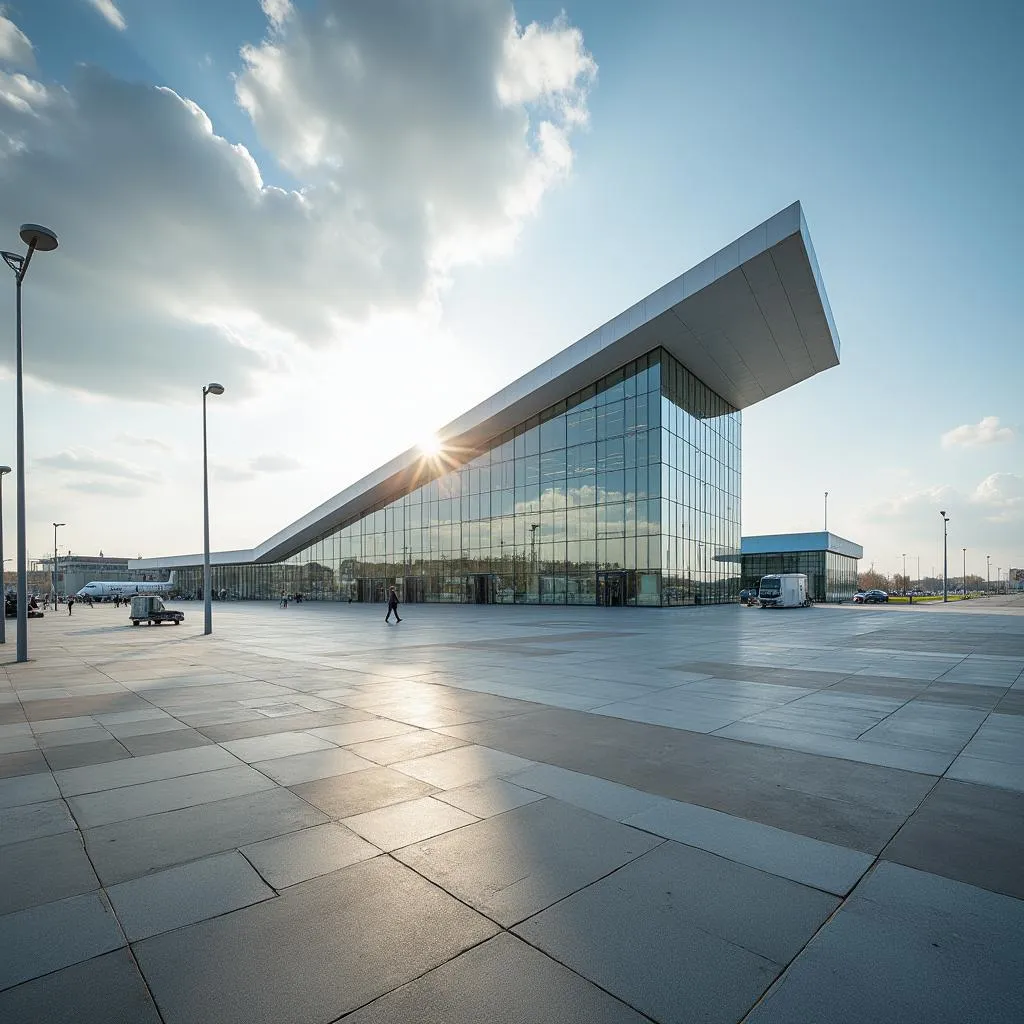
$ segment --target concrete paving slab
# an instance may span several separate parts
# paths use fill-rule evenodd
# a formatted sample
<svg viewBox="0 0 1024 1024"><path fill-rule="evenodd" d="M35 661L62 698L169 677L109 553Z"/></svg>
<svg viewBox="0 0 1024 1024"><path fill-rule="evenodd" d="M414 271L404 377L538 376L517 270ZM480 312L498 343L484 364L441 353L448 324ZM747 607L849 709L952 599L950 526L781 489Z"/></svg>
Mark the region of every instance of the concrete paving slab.
<svg viewBox="0 0 1024 1024"><path fill-rule="evenodd" d="M1015 764L973 757L961 753L954 761L944 777L1024 793L1024 764Z"/></svg>
<svg viewBox="0 0 1024 1024"><path fill-rule="evenodd" d="M410 760L465 745L467 741L427 730L421 730L402 734L386 738L354 744L349 749L367 760L384 765Z"/></svg>
<svg viewBox="0 0 1024 1024"><path fill-rule="evenodd" d="M278 1024L282 1021L331 1021L416 978L496 933L496 926L391 859L380 857L293 887L279 898L209 921L145 940L134 949L166 1024L192 1024L196 1021L216 1021L220 1024Z"/></svg>
<svg viewBox="0 0 1024 1024"><path fill-rule="evenodd" d="M129 752L117 739L109 738L108 740L63 745L46 749L45 754L50 770L55 772L62 770L122 760L131 757Z"/></svg>
<svg viewBox="0 0 1024 1024"><path fill-rule="evenodd" d="M270 885L279 890L380 855L380 851L339 823L328 823L242 847L241 851Z"/></svg>
<svg viewBox="0 0 1024 1024"><path fill-rule="evenodd" d="M626 723L585 713L550 709L508 718L454 727L458 733L481 744L625 785L645 792L708 807L863 852L876 853L888 841L933 785L933 777L832 758L631 722Z"/></svg>
<svg viewBox="0 0 1024 1024"><path fill-rule="evenodd" d="M333 744L322 738L303 732L284 732L221 743L223 747L241 760L249 763L331 748Z"/></svg>
<svg viewBox="0 0 1024 1024"><path fill-rule="evenodd" d="M511 773L530 767L532 762L504 752L476 745L463 746L425 757L395 763L392 767L398 771L442 789L455 789L488 778Z"/></svg>
<svg viewBox="0 0 1024 1024"><path fill-rule="evenodd" d="M736 1021L747 1011L839 902L818 892L674 843L667 843L518 926L514 932L624 1001L661 1022Z"/></svg>
<svg viewBox="0 0 1024 1024"><path fill-rule="evenodd" d="M613 782L550 765L540 764L508 776L510 782L614 820L622 821L646 811L656 809L664 799Z"/></svg>
<svg viewBox="0 0 1024 1024"><path fill-rule="evenodd" d="M648 1019L529 945L504 932L425 975L377 999L344 1019L349 1024L452 1024L535 1024L540 1021L556 1021L560 1024L640 1024Z"/></svg>
<svg viewBox="0 0 1024 1024"><path fill-rule="evenodd" d="M166 733L137 735L123 738L119 741L134 757L138 757L207 745L213 742L191 727Z"/></svg>
<svg viewBox="0 0 1024 1024"><path fill-rule="evenodd" d="M60 793L52 775L46 771L34 774L18 776L0 780L0 808L10 807L59 799Z"/></svg>
<svg viewBox="0 0 1024 1024"><path fill-rule="evenodd" d="M194 806L274 788L274 783L258 771L245 765L197 774L67 798L80 828L85 829L147 815Z"/></svg>
<svg viewBox="0 0 1024 1024"><path fill-rule="evenodd" d="M662 843L659 839L549 798L400 850L393 855L462 900L507 927L535 913Z"/></svg>
<svg viewBox="0 0 1024 1024"><path fill-rule="evenodd" d="M388 852L459 828L479 820L476 816L430 797L422 797L417 799L380 808L343 819L344 825L383 851Z"/></svg>
<svg viewBox="0 0 1024 1024"><path fill-rule="evenodd" d="M732 739L795 750L927 775L942 775L955 755L897 743L896 733L887 734L894 742L886 743L864 739L846 739L840 736L830 736L818 732L755 724L751 722L738 722L716 731L716 735Z"/></svg>
<svg viewBox="0 0 1024 1024"><path fill-rule="evenodd" d="M323 749L254 763L253 767L283 786L290 786L358 771L374 767L373 763L346 749L335 747Z"/></svg>
<svg viewBox="0 0 1024 1024"><path fill-rule="evenodd" d="M341 746L408 733L414 730L413 726L388 719L374 718L350 723L329 726L312 730L311 734Z"/></svg>
<svg viewBox="0 0 1024 1024"><path fill-rule="evenodd" d="M971 884L978 887L1024 899L1024 794L942 778L881 854L885 859Z"/></svg>
<svg viewBox="0 0 1024 1024"><path fill-rule="evenodd" d="M233 851L204 858L108 887L107 895L130 942L201 921L274 897L274 893L240 853Z"/></svg>
<svg viewBox="0 0 1024 1024"><path fill-rule="evenodd" d="M1021 937L1024 932L1024 902L901 866L883 863L862 883L838 913L812 941L762 1003L746 1019L751 1024L790 1024L794 1021L828 1020L831 1024L859 1024L866 1019L879 1024L935 1024L941 1022L984 1021L988 1024L1015 1024L1024 1018L1024 990L1018 966Z"/></svg>
<svg viewBox="0 0 1024 1024"><path fill-rule="evenodd" d="M56 772L55 778L64 796L75 796L97 791L125 787L161 779L177 777L238 765L240 761L227 751L216 746L209 746L132 758L125 762L102 764Z"/></svg>
<svg viewBox="0 0 1024 1024"><path fill-rule="evenodd" d="M660 798L653 807L622 819L625 824L713 853L730 860L840 896L849 892L874 861L873 855L852 850L703 807Z"/></svg>
<svg viewBox="0 0 1024 1024"><path fill-rule="evenodd" d="M49 771L46 760L41 751L34 748L29 750L0 754L0 779L10 778Z"/></svg>
<svg viewBox="0 0 1024 1024"><path fill-rule="evenodd" d="M39 749L38 738L31 734L20 733L9 736L0 738L0 754L6 754Z"/></svg>
<svg viewBox="0 0 1024 1024"><path fill-rule="evenodd" d="M470 785L451 790L436 792L435 798L460 808L479 818L486 818L544 798L544 794L526 789L501 779L487 779Z"/></svg>
<svg viewBox="0 0 1024 1024"><path fill-rule="evenodd" d="M292 786L291 791L313 806L319 808L332 818L345 818L381 807L433 794L435 787L388 768L378 767Z"/></svg>
<svg viewBox="0 0 1024 1024"><path fill-rule="evenodd" d="M323 823L327 816L285 790L275 789L101 826L83 832L87 849L103 885L110 885L210 854L237 848L264 839Z"/></svg>
<svg viewBox="0 0 1024 1024"><path fill-rule="evenodd" d="M0 857L0 915L51 902L99 888L99 882L86 855L81 837L77 832L67 832L5 846Z"/></svg>
<svg viewBox="0 0 1024 1024"><path fill-rule="evenodd" d="M61 800L48 801L0 809L0 847L11 844L75 830L75 823L65 803Z"/></svg>
<svg viewBox="0 0 1024 1024"><path fill-rule="evenodd" d="M119 949L0 992L0 1020L15 1022L72 1021L76 1024L161 1024L159 1014L133 958L127 949Z"/></svg>
<svg viewBox="0 0 1024 1024"><path fill-rule="evenodd" d="M0 948L5 952L0 961L0 990L50 973L110 951L125 945L125 939L104 894L99 891L74 896L19 911L0 918Z"/></svg>

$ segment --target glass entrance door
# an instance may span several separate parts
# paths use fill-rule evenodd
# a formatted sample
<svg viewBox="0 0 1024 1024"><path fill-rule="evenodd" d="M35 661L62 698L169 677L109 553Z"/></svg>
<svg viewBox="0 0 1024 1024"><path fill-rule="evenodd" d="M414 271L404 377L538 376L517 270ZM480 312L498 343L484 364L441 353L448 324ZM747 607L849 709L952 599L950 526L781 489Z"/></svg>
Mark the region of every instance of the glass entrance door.
<svg viewBox="0 0 1024 1024"><path fill-rule="evenodd" d="M598 572L597 577L597 604L606 607L622 607L625 602L625 572Z"/></svg>
<svg viewBox="0 0 1024 1024"><path fill-rule="evenodd" d="M469 602L477 604L488 604L495 603L495 575L489 574L471 574L467 576L467 598Z"/></svg>
<svg viewBox="0 0 1024 1024"><path fill-rule="evenodd" d="M637 602L636 589L636 573L632 571L603 571L597 573L597 604L606 607L614 607L635 606Z"/></svg>

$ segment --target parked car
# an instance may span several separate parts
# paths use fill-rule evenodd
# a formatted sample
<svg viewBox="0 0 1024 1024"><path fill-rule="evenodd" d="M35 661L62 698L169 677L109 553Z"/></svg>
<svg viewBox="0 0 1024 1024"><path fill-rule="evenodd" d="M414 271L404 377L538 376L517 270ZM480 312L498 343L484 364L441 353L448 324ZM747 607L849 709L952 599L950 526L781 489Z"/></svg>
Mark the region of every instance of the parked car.
<svg viewBox="0 0 1024 1024"><path fill-rule="evenodd" d="M865 592L863 591L858 591L852 598L853 603L864 603Z"/></svg>
<svg viewBox="0 0 1024 1024"><path fill-rule="evenodd" d="M865 592L863 595L863 603L887 603L889 599L889 595L885 591L874 589Z"/></svg>

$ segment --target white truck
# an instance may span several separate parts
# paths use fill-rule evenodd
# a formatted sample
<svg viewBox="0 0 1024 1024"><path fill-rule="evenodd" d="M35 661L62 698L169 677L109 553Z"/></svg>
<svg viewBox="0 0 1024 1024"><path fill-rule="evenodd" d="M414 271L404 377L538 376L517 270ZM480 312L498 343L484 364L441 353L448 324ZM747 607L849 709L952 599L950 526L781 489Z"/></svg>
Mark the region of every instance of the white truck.
<svg viewBox="0 0 1024 1024"><path fill-rule="evenodd" d="M807 578L806 574L787 573L762 576L758 590L758 599L760 608L809 607L811 603L808 595Z"/></svg>

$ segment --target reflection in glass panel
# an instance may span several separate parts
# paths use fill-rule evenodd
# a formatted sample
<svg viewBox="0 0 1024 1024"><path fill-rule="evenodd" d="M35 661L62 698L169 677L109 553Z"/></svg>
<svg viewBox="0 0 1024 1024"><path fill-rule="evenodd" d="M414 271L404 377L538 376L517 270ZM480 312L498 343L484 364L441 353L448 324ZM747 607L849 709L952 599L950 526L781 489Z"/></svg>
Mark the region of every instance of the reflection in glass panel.
<svg viewBox="0 0 1024 1024"><path fill-rule="evenodd" d="M307 600L384 601L388 586L395 585L403 601L628 605L697 604L731 600L755 576L778 571L807 571L815 600L841 600L856 583L856 560L816 551L781 561L747 561L739 562L741 415L660 348L617 370L471 454L462 467L437 467L437 474L408 493L328 533L279 563L213 567L213 592L215 599L275 599L285 592ZM201 567L178 570L181 594L199 596Z"/></svg>

